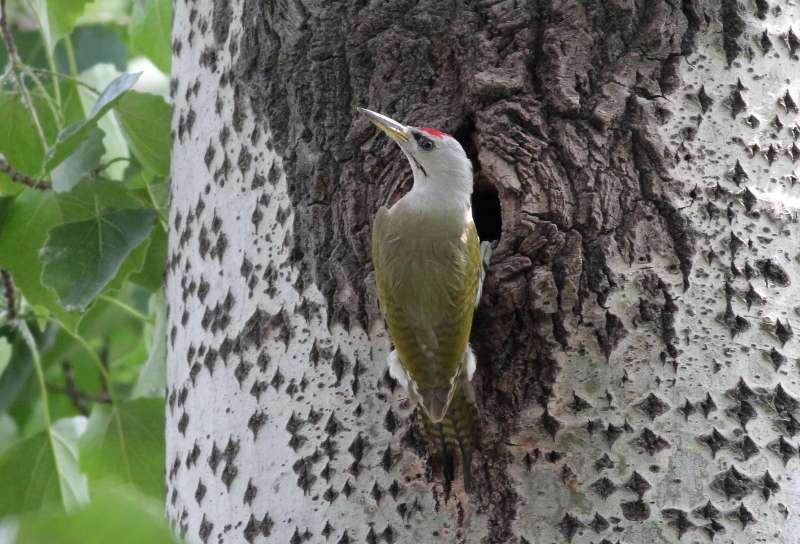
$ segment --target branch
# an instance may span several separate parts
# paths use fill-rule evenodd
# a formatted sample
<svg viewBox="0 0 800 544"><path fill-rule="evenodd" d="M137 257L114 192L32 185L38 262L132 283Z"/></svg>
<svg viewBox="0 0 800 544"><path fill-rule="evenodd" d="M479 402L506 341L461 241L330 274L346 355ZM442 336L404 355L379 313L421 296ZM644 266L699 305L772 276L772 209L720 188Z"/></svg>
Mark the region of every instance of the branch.
<svg viewBox="0 0 800 544"><path fill-rule="evenodd" d="M8 25L6 9L6 0L0 0L0 33L7 50L9 59L9 63L17 81L20 92L31 115L40 137L43 147L47 148L47 143L44 132L28 90L25 86L21 75L18 68L21 63L13 37Z"/></svg>
<svg viewBox="0 0 800 544"><path fill-rule="evenodd" d="M4 158L0 157L0 172L6 173L13 181L24 184L32 188L44 191L52 188L51 183L49 181L32 177L22 173L17 170Z"/></svg>
<svg viewBox="0 0 800 544"><path fill-rule="evenodd" d="M95 394L86 392L80 390L75 382L75 378L73 369L69 361L62 361L62 368L65 382L64 386L56 384L47 384L48 388L55 391L66 393L79 413L83 415L89 415L89 410L85 402L107 403L111 402L108 394L104 392Z"/></svg>
<svg viewBox="0 0 800 544"><path fill-rule="evenodd" d="M2 277L4 288L4 295L6 299L7 308L6 309L6 316L8 321L14 321L17 317L17 313L16 302L17 304L16 289L11 274L6 270L0 270L0 277Z"/></svg>

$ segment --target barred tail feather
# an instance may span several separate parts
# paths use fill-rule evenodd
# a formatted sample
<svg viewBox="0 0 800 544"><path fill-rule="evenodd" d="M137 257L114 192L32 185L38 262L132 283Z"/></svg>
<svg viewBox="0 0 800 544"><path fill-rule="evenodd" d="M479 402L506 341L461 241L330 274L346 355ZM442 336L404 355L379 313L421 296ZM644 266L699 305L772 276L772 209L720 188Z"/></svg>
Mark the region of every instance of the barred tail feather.
<svg viewBox="0 0 800 544"><path fill-rule="evenodd" d="M423 417L425 433L428 439L435 447L442 461L445 492L448 496L455 473L454 460L456 450L460 451L465 491L471 491L471 465L472 455L478 444L479 421L474 399L475 395L471 383L463 378L457 385L445 417L438 423L432 422L427 416Z"/></svg>

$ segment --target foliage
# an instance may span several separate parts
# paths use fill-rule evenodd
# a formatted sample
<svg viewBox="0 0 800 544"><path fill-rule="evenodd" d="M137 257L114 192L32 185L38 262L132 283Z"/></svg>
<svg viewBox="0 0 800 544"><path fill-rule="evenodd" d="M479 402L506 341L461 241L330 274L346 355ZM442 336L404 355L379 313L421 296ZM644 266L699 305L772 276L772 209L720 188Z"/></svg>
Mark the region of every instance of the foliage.
<svg viewBox="0 0 800 544"><path fill-rule="evenodd" d="M2 533L12 526L17 542L173 542L173 537L163 518L164 482L164 414L166 310L162 290L167 248L165 207L169 181L170 107L164 96L170 64L171 0L0 0L0 200L0 524ZM132 60L144 57L152 64L144 74L127 70Z"/></svg>

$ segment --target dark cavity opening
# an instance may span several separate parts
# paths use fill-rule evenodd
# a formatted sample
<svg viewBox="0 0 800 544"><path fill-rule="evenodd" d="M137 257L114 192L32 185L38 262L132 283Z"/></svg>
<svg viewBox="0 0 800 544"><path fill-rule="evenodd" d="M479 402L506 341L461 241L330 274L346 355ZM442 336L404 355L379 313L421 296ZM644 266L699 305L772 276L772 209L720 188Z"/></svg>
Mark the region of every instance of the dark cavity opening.
<svg viewBox="0 0 800 544"><path fill-rule="evenodd" d="M478 156L478 150L474 135L475 131L475 125L474 116L469 115L455 131L452 136L461 144L473 166L474 185L472 197L472 211L479 237L483 241L496 241L500 239L502 231L502 211L498 191L487 177L483 174Z"/></svg>

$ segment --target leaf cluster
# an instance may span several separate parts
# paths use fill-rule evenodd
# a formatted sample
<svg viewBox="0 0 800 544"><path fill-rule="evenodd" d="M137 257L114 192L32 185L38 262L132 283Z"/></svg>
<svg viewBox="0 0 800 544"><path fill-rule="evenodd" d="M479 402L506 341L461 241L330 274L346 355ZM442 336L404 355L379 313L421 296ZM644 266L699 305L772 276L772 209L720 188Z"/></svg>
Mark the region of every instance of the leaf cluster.
<svg viewBox="0 0 800 544"><path fill-rule="evenodd" d="M170 34L172 7L171 0L0 0L0 327L0 532L16 534L16 542L174 542L163 519L164 477L165 304L162 287L167 253L167 203L170 169L170 108L166 96L170 66Z"/></svg>

